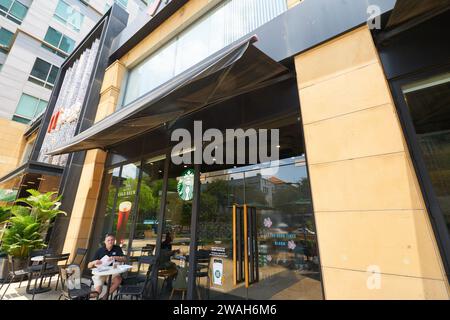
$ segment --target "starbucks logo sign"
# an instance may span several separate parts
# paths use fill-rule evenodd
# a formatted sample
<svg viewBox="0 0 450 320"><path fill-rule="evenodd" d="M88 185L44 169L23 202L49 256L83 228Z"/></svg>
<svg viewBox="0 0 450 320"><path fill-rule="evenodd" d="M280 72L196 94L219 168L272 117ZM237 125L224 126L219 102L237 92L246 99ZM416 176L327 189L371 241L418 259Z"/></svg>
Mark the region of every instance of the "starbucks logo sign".
<svg viewBox="0 0 450 320"><path fill-rule="evenodd" d="M184 171L180 178L178 182L177 189L179 195L181 199L185 201L189 201L193 199L194 181L194 171L193 169L189 169L185 171Z"/></svg>

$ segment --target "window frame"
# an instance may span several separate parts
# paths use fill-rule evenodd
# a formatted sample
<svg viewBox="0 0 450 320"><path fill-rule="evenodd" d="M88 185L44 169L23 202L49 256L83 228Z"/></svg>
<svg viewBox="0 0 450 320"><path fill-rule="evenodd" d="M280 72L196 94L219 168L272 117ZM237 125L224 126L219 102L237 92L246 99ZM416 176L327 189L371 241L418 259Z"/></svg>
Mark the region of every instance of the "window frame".
<svg viewBox="0 0 450 320"><path fill-rule="evenodd" d="M22 94L16 106L12 119L14 121L23 123L28 124L35 119L40 115L42 111L39 113L37 113L39 104L42 102L46 102L47 106L46 106L43 111L47 108L49 102L43 99L35 97L31 95L24 92L22 92ZM36 100L34 115L32 118L27 118L29 117L17 113L21 100L24 95L28 96Z"/></svg>
<svg viewBox="0 0 450 320"><path fill-rule="evenodd" d="M48 81L53 70L56 68L58 73L60 68L38 57L36 57L35 62L31 71L30 72L29 76L28 81L46 88L52 90L55 84ZM40 60L50 65L49 71L47 73L46 78L45 80L33 75L32 74L38 60ZM55 76L55 80L56 82L56 78Z"/></svg>
<svg viewBox="0 0 450 320"><path fill-rule="evenodd" d="M450 282L450 232L447 228L445 218L435 192L425 161L416 132L411 114L403 93L402 87L417 81L424 80L450 71L450 64L430 69L426 71L410 75L403 76L389 83L402 129L408 148L408 152L411 157L412 163L415 171L428 213L433 231L447 277L447 282Z"/></svg>
<svg viewBox="0 0 450 320"><path fill-rule="evenodd" d="M19 25L21 25L21 24L25 18L28 12L29 8L28 6L17 0L12 0L12 1L7 11L6 11L1 8L0 9L0 15L3 16L9 20ZM16 2L26 8L26 11L24 17L21 19L11 13L11 10Z"/></svg>
<svg viewBox="0 0 450 320"><path fill-rule="evenodd" d="M77 32L80 32L84 21L85 15L83 14L73 6L69 4L63 0L58 0L58 2L53 15L53 18L60 23L71 28L72 29ZM79 27L72 23L70 18L68 19L65 18L58 14L57 10L60 5L60 3L66 4L65 5L69 8L71 8L73 12L75 12L81 17L80 20L80 25Z"/></svg>
<svg viewBox="0 0 450 320"><path fill-rule="evenodd" d="M14 33L3 27L0 27L0 31L4 31L3 30L9 33L11 33L11 39L9 41L9 45L7 46L3 46L5 45L0 44L0 52L5 53L3 54L8 54L9 50L10 51L14 38Z"/></svg>
<svg viewBox="0 0 450 320"><path fill-rule="evenodd" d="M73 51L76 45L76 41L66 35L62 32L56 29L51 26L48 26L48 28L43 40L42 41L42 46L46 49L55 54L62 57L63 58L67 58ZM45 40L50 29L51 29L60 34L61 36L58 42L58 46L56 46L49 42ZM62 42L64 38L64 37L72 41L73 43L73 47L71 51L67 52L60 48Z"/></svg>

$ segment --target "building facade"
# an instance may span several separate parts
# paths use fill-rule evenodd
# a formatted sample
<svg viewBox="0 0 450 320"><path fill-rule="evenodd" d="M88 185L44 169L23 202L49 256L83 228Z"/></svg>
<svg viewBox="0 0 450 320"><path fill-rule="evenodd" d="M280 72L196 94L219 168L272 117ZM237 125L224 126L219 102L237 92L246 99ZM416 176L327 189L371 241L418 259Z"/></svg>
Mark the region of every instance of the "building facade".
<svg viewBox="0 0 450 320"><path fill-rule="evenodd" d="M55 0L49 1L35 0L8 0L2 2L0 6L0 35L1 39L0 66L0 113L2 145L0 150L0 176L4 176L17 166L26 162L29 154L25 152L25 158L20 158L24 154L22 145L15 142L22 140L23 135L28 129L27 125L40 116L47 106L59 69L65 60L110 7L114 0L96 0L87 1L73 0ZM127 9L132 18L147 7L143 0L121 0L120 5Z"/></svg>
<svg viewBox="0 0 450 320"><path fill-rule="evenodd" d="M104 71L92 82L91 99L85 99L80 110L89 110L91 115L80 114L76 131L48 143L50 136L66 130L59 118L58 99L67 94L63 88L69 71L59 78L40 130L34 154L42 154L50 165L67 163L60 189L70 216L58 219L51 243L68 253L85 246L94 252L105 233L113 231L130 260L143 248L152 248L156 261L148 273L149 297L167 299L168 295L158 284L175 265L188 267L187 298L236 299L449 299L450 218L449 203L449 71L450 47L435 30L448 30L449 6L438 1L417 2L412 11L407 1L341 1L229 0L221 1L193 0L185 1L156 1L149 10L122 29L105 48ZM180 128L195 137L200 121L203 131L225 132L229 129L278 130L279 161L264 160L258 143L241 152L235 145L221 154L214 152L232 139L190 145L175 154L173 136ZM185 154L194 159L204 151L215 155L213 162L178 163L172 159ZM168 258L165 249L170 235L171 247L182 254ZM95 42L94 33L74 62ZM251 163L252 151L259 155L257 164ZM234 162L222 161L229 156Z"/></svg>

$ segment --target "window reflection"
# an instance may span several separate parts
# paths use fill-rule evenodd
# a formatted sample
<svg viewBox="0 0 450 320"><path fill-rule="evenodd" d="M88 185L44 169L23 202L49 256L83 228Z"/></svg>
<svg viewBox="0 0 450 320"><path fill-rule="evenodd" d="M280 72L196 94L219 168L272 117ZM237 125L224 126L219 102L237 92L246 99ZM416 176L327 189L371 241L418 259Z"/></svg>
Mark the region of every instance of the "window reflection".
<svg viewBox="0 0 450 320"><path fill-rule="evenodd" d="M163 182L165 157L159 157L145 160L142 169L142 179L139 191L139 200L134 231L133 248L139 252L139 249L147 246L152 248L156 245L159 220Z"/></svg>
<svg viewBox="0 0 450 320"><path fill-rule="evenodd" d="M403 93L411 115L425 163L438 201L445 218L448 230L450 230L450 72L446 74L416 82L403 87Z"/></svg>
<svg viewBox="0 0 450 320"><path fill-rule="evenodd" d="M130 71L123 102L124 106L156 88L175 76L180 74L209 56L244 36L287 10L287 0L227 0L222 3L168 43Z"/></svg>
<svg viewBox="0 0 450 320"><path fill-rule="evenodd" d="M218 285L213 285L211 294L213 299L222 299L226 296L238 299L321 299L322 295L316 233L314 222L310 188L304 156L282 160L280 166L260 165L258 170L253 166L230 170L240 172L228 174L203 174L202 179L199 230L199 239L203 249L211 250L213 258L219 251L219 258L223 272L224 280ZM256 231L256 252L258 280L247 289L243 284L235 283L233 272L233 259L239 259L233 252L233 204L247 205L250 213L252 207L256 209L256 218L248 221ZM235 236L240 237L238 229ZM202 286L206 287L207 283L202 282Z"/></svg>

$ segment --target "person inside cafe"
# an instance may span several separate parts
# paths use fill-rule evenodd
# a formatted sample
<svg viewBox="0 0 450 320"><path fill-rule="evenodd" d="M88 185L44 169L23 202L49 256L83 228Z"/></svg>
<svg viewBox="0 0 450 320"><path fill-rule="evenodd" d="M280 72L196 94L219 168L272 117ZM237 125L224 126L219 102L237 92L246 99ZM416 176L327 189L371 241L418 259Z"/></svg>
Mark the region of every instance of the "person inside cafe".
<svg viewBox="0 0 450 320"><path fill-rule="evenodd" d="M111 266L116 262L122 263L126 262L126 257L123 252L120 246L114 244L116 239L114 234L106 234L104 242L104 246L98 249L94 257L93 261L89 262L88 268L95 268L106 264L102 263L102 259L106 256L108 257L106 263L107 266ZM103 286L107 280L108 276L99 276L93 275L92 279L94 283L95 291L101 294ZM110 290L109 294L112 294L118 288L122 281L122 277L118 274L113 276L111 282ZM104 298L108 297L106 293L103 297Z"/></svg>
<svg viewBox="0 0 450 320"><path fill-rule="evenodd" d="M161 243L161 249L166 250L172 251L172 243L173 241L172 236L170 232L167 232L165 236L165 240Z"/></svg>

